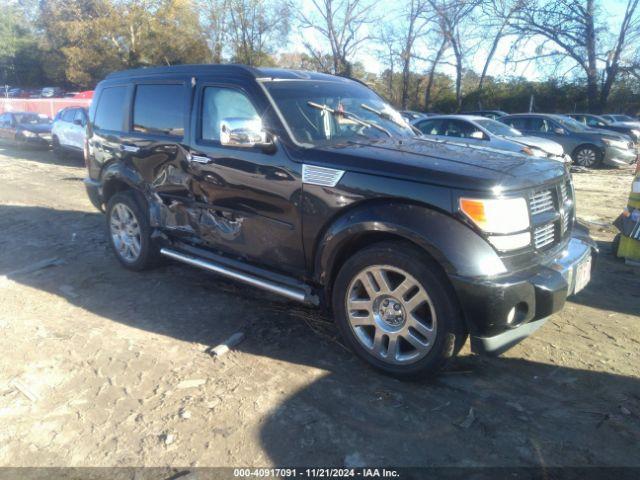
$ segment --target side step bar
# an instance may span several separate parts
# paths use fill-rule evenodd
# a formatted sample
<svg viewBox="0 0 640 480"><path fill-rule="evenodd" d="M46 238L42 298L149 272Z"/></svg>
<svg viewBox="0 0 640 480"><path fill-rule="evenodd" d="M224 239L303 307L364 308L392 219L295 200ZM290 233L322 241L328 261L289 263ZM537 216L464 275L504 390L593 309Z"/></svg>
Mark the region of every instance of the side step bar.
<svg viewBox="0 0 640 480"><path fill-rule="evenodd" d="M167 248L161 248L160 253L165 256L189 265L213 272L271 292L299 302L314 305L318 304L318 298L301 289L287 286L250 274L200 258Z"/></svg>

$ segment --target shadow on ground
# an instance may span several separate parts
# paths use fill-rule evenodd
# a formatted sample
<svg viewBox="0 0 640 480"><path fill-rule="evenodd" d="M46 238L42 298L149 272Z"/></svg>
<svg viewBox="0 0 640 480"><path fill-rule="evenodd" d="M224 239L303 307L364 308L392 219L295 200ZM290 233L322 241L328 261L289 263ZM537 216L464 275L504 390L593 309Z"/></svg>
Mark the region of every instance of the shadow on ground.
<svg viewBox="0 0 640 480"><path fill-rule="evenodd" d="M469 354L457 359L448 371L431 381L404 383L375 373L341 347L332 323L317 312L182 265L170 264L149 272L135 273L121 269L108 249L103 230L104 219L101 214L30 207L0 206L0 274L20 283L65 297L68 301L112 321L190 342L215 345L240 329L248 336L238 349L249 354L323 370L317 379L282 402L276 410L261 421L260 442L275 465L458 465L640 465L637 448L640 437L640 380L604 372L574 369L517 358L486 359ZM599 289L611 283L615 269L606 265L581 297L587 306L599 302ZM35 270L25 268L47 258L52 266ZM630 277L628 288L639 288Z"/></svg>

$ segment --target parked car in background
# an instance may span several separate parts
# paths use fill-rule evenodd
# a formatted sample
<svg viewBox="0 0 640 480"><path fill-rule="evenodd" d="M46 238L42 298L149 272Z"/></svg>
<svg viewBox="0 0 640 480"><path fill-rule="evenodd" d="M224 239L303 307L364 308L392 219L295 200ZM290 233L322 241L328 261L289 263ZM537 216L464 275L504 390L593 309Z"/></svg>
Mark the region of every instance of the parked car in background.
<svg viewBox="0 0 640 480"><path fill-rule="evenodd" d="M54 119L52 130L52 146L55 156L62 157L66 153L70 152L82 154L84 150L85 134L88 117L87 110L82 107L70 107L60 110Z"/></svg>
<svg viewBox="0 0 640 480"><path fill-rule="evenodd" d="M419 112L410 110L402 110L404 111L400 111L400 114L410 123L417 119L422 118L426 118L433 114L431 114L423 112Z"/></svg>
<svg viewBox="0 0 640 480"><path fill-rule="evenodd" d="M0 139L14 141L20 147L30 145L44 147L49 147L51 140L51 119L45 116L31 112L6 112L0 115Z"/></svg>
<svg viewBox="0 0 640 480"><path fill-rule="evenodd" d="M465 111L460 113L467 115L472 115L485 117L490 118L495 120L504 116L508 115L508 113L500 110L479 110L475 111Z"/></svg>
<svg viewBox="0 0 640 480"><path fill-rule="evenodd" d="M132 271L151 267L160 256L198 267L300 302L329 308L347 345L371 365L387 373L406 378L432 374L458 353L469 335L473 352L500 354L534 331L563 306L566 297L584 288L590 279L594 243L576 222L572 178L563 164L507 152L429 141L417 135L393 108L366 86L346 78L317 73L230 65L183 65L113 73L97 86L87 131L87 194L94 205L105 212L109 244L118 262Z"/></svg>
<svg viewBox="0 0 640 480"><path fill-rule="evenodd" d="M592 114L573 113L567 115L581 123L582 123L591 128L610 130L627 135L632 138L632 139L636 145L636 150L638 149L640 140L640 122L636 125L630 122L626 123L622 122L611 122L601 116Z"/></svg>
<svg viewBox="0 0 640 480"><path fill-rule="evenodd" d="M44 98L60 98L64 96L64 90L58 87L44 87L41 91L41 97Z"/></svg>
<svg viewBox="0 0 640 480"><path fill-rule="evenodd" d="M18 88L19 87L15 87L8 90L7 95L10 98L30 98L32 94L32 91L28 89Z"/></svg>
<svg viewBox="0 0 640 480"><path fill-rule="evenodd" d="M438 116L415 120L412 124L425 135L431 138L455 142L478 147L485 147L521 153L532 156L551 159L565 162L570 160L565 154L561 145L548 139L544 139L539 137L523 136L521 132L502 123L486 117L469 115L450 115L446 116Z"/></svg>
<svg viewBox="0 0 640 480"><path fill-rule="evenodd" d="M79 92L73 96L73 98L78 99L92 99L94 91L92 90L86 90L88 91L83 91Z"/></svg>
<svg viewBox="0 0 640 480"><path fill-rule="evenodd" d="M603 114L602 117L606 120L613 123L626 123L633 124L640 127L640 122L639 120L628 115L620 114Z"/></svg>
<svg viewBox="0 0 640 480"><path fill-rule="evenodd" d="M501 118L500 121L528 135L549 139L562 145L566 153L570 155L574 163L581 166L593 168L605 164L611 166L629 165L636 161L636 154L634 145L630 137L609 130L593 129L567 116L551 114L528 113L509 115Z"/></svg>

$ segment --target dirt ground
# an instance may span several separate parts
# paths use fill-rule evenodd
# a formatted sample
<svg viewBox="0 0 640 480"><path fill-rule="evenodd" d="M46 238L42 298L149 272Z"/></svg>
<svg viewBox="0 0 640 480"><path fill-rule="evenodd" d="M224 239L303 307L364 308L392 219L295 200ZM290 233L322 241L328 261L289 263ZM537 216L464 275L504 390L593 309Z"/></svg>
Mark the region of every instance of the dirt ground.
<svg viewBox="0 0 640 480"><path fill-rule="evenodd" d="M640 271L611 257L610 244L615 232L609 225L625 205L632 177L630 169L574 173L579 217L586 221L602 250L592 283L536 334L497 359L474 356L467 347L446 372L430 382L404 383L375 373L342 347L331 322L314 311L183 265L169 264L147 273L132 273L121 268L107 247L103 215L92 208L84 192L82 159L56 160L50 152L0 149L0 466L268 466L272 465L507 466L640 466ZM246 339L229 354L215 360L207 351L236 332L244 332Z"/></svg>

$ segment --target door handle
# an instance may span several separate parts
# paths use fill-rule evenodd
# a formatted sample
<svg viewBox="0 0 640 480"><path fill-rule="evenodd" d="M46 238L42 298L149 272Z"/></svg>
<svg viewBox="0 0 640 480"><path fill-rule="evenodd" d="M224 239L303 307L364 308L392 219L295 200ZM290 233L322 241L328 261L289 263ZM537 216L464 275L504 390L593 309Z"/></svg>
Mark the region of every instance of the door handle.
<svg viewBox="0 0 640 480"><path fill-rule="evenodd" d="M188 160L191 162L194 162L203 164L207 164L211 162L210 158L204 155L199 155L190 153L188 156Z"/></svg>
<svg viewBox="0 0 640 480"><path fill-rule="evenodd" d="M121 144L120 146L120 150L123 151L128 152L135 153L139 152L140 149L141 148L136 146L130 145Z"/></svg>

